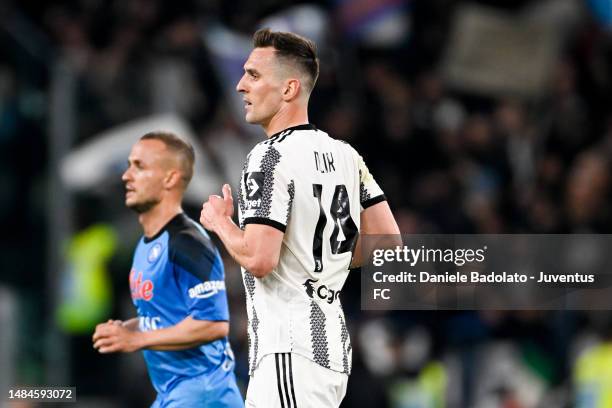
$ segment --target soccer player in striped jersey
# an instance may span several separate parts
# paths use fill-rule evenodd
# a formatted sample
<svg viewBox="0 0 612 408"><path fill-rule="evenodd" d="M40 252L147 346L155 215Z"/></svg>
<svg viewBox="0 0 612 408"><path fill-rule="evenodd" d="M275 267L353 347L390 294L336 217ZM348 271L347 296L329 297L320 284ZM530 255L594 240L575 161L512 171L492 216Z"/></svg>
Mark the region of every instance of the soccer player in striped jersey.
<svg viewBox="0 0 612 408"><path fill-rule="evenodd" d="M94 346L100 353L127 352L142 350L157 397L152 406L156 408L202 407L207 408L239 408L244 406L234 375L234 357L227 337L229 330L229 315L224 278L224 267L218 251L202 227L183 213L181 206L183 194L193 174L194 152L191 146L172 133L164 132L153 132L145 135L134 145L128 159L128 167L122 178L126 187L126 206L136 211L144 231L136 249L129 278L132 300L139 316L126 321L112 320L98 325L93 336Z"/></svg>
<svg viewBox="0 0 612 408"><path fill-rule="evenodd" d="M268 138L253 148L244 164L238 196L239 227L232 222L233 203L229 185L223 186L223 197L211 196L203 206L200 220L206 228L216 233L235 260L241 265L247 301L250 378L245 406L263 408L338 407L344 397L351 368L351 345L341 304L341 290L351 268L360 265L360 234L399 234L399 230L383 193L358 153L347 143L336 140L309 123L307 110L309 97L318 76L319 65L314 44L309 40L294 34L262 29L254 34L254 48L244 66L244 74L237 87L244 100L247 122L262 126Z"/></svg>

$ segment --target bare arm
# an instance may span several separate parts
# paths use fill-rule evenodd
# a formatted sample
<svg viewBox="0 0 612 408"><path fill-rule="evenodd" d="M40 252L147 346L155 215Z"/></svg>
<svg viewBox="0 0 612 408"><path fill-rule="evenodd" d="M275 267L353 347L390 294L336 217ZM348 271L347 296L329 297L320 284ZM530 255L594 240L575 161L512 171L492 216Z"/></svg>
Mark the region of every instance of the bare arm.
<svg viewBox="0 0 612 408"><path fill-rule="evenodd" d="M101 323L96 326L96 330L105 325L117 325L125 328L131 331L139 331L139 317L135 317L130 319L122 321L123 320L114 319L110 319L104 323Z"/></svg>
<svg viewBox="0 0 612 408"><path fill-rule="evenodd" d="M142 348L157 350L181 350L195 347L202 344L209 343L227 336L229 333L229 323L225 321L218 321L196 320L190 317L188 317L176 325L158 330L142 332Z"/></svg>
<svg viewBox="0 0 612 408"><path fill-rule="evenodd" d="M136 317L128 320L123 321L119 321L121 325L129 330L134 331L138 331L139 329L139 319L140 318Z"/></svg>
<svg viewBox="0 0 612 408"><path fill-rule="evenodd" d="M364 259L363 253L365 249L366 253L375 248L362 248L362 235L385 235L376 243L376 247L393 248L402 244L399 228L389 206L387 201L382 201L369 207L362 211L360 215L361 219L360 235L357 241L352 262L350 267L355 268L361 266L368 259L369 255L368 253Z"/></svg>
<svg viewBox="0 0 612 408"><path fill-rule="evenodd" d="M94 347L101 353L124 352L131 352L143 349L165 351L189 349L227 336L229 332L229 323L225 321L216 321L198 320L188 317L175 325L162 329L143 332L130 330L126 326L109 323L98 325L93 336Z"/></svg>
<svg viewBox="0 0 612 408"><path fill-rule="evenodd" d="M200 221L206 228L216 233L232 257L242 266L255 276L262 279L278 265L284 232L268 225L254 224L248 224L243 232L231 219L231 213L228 209L233 207L231 192L228 185L223 186L223 198L216 196L210 196L208 201L203 206Z"/></svg>
<svg viewBox="0 0 612 408"><path fill-rule="evenodd" d="M255 276L259 278L263 277L270 273L277 265L279 261L281 246L284 233L274 228L266 225L254 224L247 225L244 231L240 230L229 218L225 218L217 226L215 231L233 258L242 266Z"/></svg>

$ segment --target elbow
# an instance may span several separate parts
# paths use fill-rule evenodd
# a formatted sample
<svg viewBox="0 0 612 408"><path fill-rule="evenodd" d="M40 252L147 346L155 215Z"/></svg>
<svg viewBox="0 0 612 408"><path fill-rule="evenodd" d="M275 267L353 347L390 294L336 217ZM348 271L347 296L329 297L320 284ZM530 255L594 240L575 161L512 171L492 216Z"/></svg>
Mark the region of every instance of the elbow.
<svg viewBox="0 0 612 408"><path fill-rule="evenodd" d="M247 265L245 265L246 269L254 276L258 278L262 278L266 276L274 270L278 264L278 259L272 259L269 257L256 257Z"/></svg>
<svg viewBox="0 0 612 408"><path fill-rule="evenodd" d="M229 336L229 323L225 321L220 321L216 322L212 322L211 326L208 327L205 333L200 340L201 343L207 343L215 341Z"/></svg>
<svg viewBox="0 0 612 408"><path fill-rule="evenodd" d="M187 330L185 336L185 343L190 344L190 348L198 345L205 344L227 337L229 334L229 321L219 321L197 320L190 317L187 318L188 322Z"/></svg>
<svg viewBox="0 0 612 408"><path fill-rule="evenodd" d="M401 235L397 234L390 234L388 235L382 235L375 241L374 247L380 249L395 249L403 247L403 241Z"/></svg>

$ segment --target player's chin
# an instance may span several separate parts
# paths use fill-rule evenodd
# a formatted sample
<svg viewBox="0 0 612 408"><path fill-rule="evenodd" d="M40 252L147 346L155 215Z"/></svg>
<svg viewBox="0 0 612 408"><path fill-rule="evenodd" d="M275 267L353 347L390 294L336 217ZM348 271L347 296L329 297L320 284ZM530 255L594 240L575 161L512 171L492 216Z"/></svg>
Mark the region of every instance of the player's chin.
<svg viewBox="0 0 612 408"><path fill-rule="evenodd" d="M250 124L258 124L259 122L258 118L250 112L247 112L245 115L245 121Z"/></svg>
<svg viewBox="0 0 612 408"><path fill-rule="evenodd" d="M147 206L133 198L130 198L126 197L125 202L125 206L130 209L138 213L140 213L144 212Z"/></svg>
<svg viewBox="0 0 612 408"><path fill-rule="evenodd" d="M147 212L157 205L160 201L159 199L139 200L126 198L125 206L139 214Z"/></svg>
<svg viewBox="0 0 612 408"><path fill-rule="evenodd" d="M128 194L126 194L124 203L126 207L131 208L137 204L136 200Z"/></svg>

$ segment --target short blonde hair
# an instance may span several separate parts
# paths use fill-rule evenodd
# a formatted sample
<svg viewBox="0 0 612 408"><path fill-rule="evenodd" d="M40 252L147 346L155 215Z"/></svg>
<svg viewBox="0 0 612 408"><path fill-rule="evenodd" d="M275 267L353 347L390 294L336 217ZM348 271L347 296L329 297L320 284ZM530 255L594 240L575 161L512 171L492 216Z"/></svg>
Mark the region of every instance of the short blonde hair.
<svg viewBox="0 0 612 408"><path fill-rule="evenodd" d="M167 148L178 156L181 169L183 184L186 189L193 176L195 159L195 153L191 144L185 141L172 132L162 131L154 131L146 134L141 137L140 140L158 140L165 144Z"/></svg>

